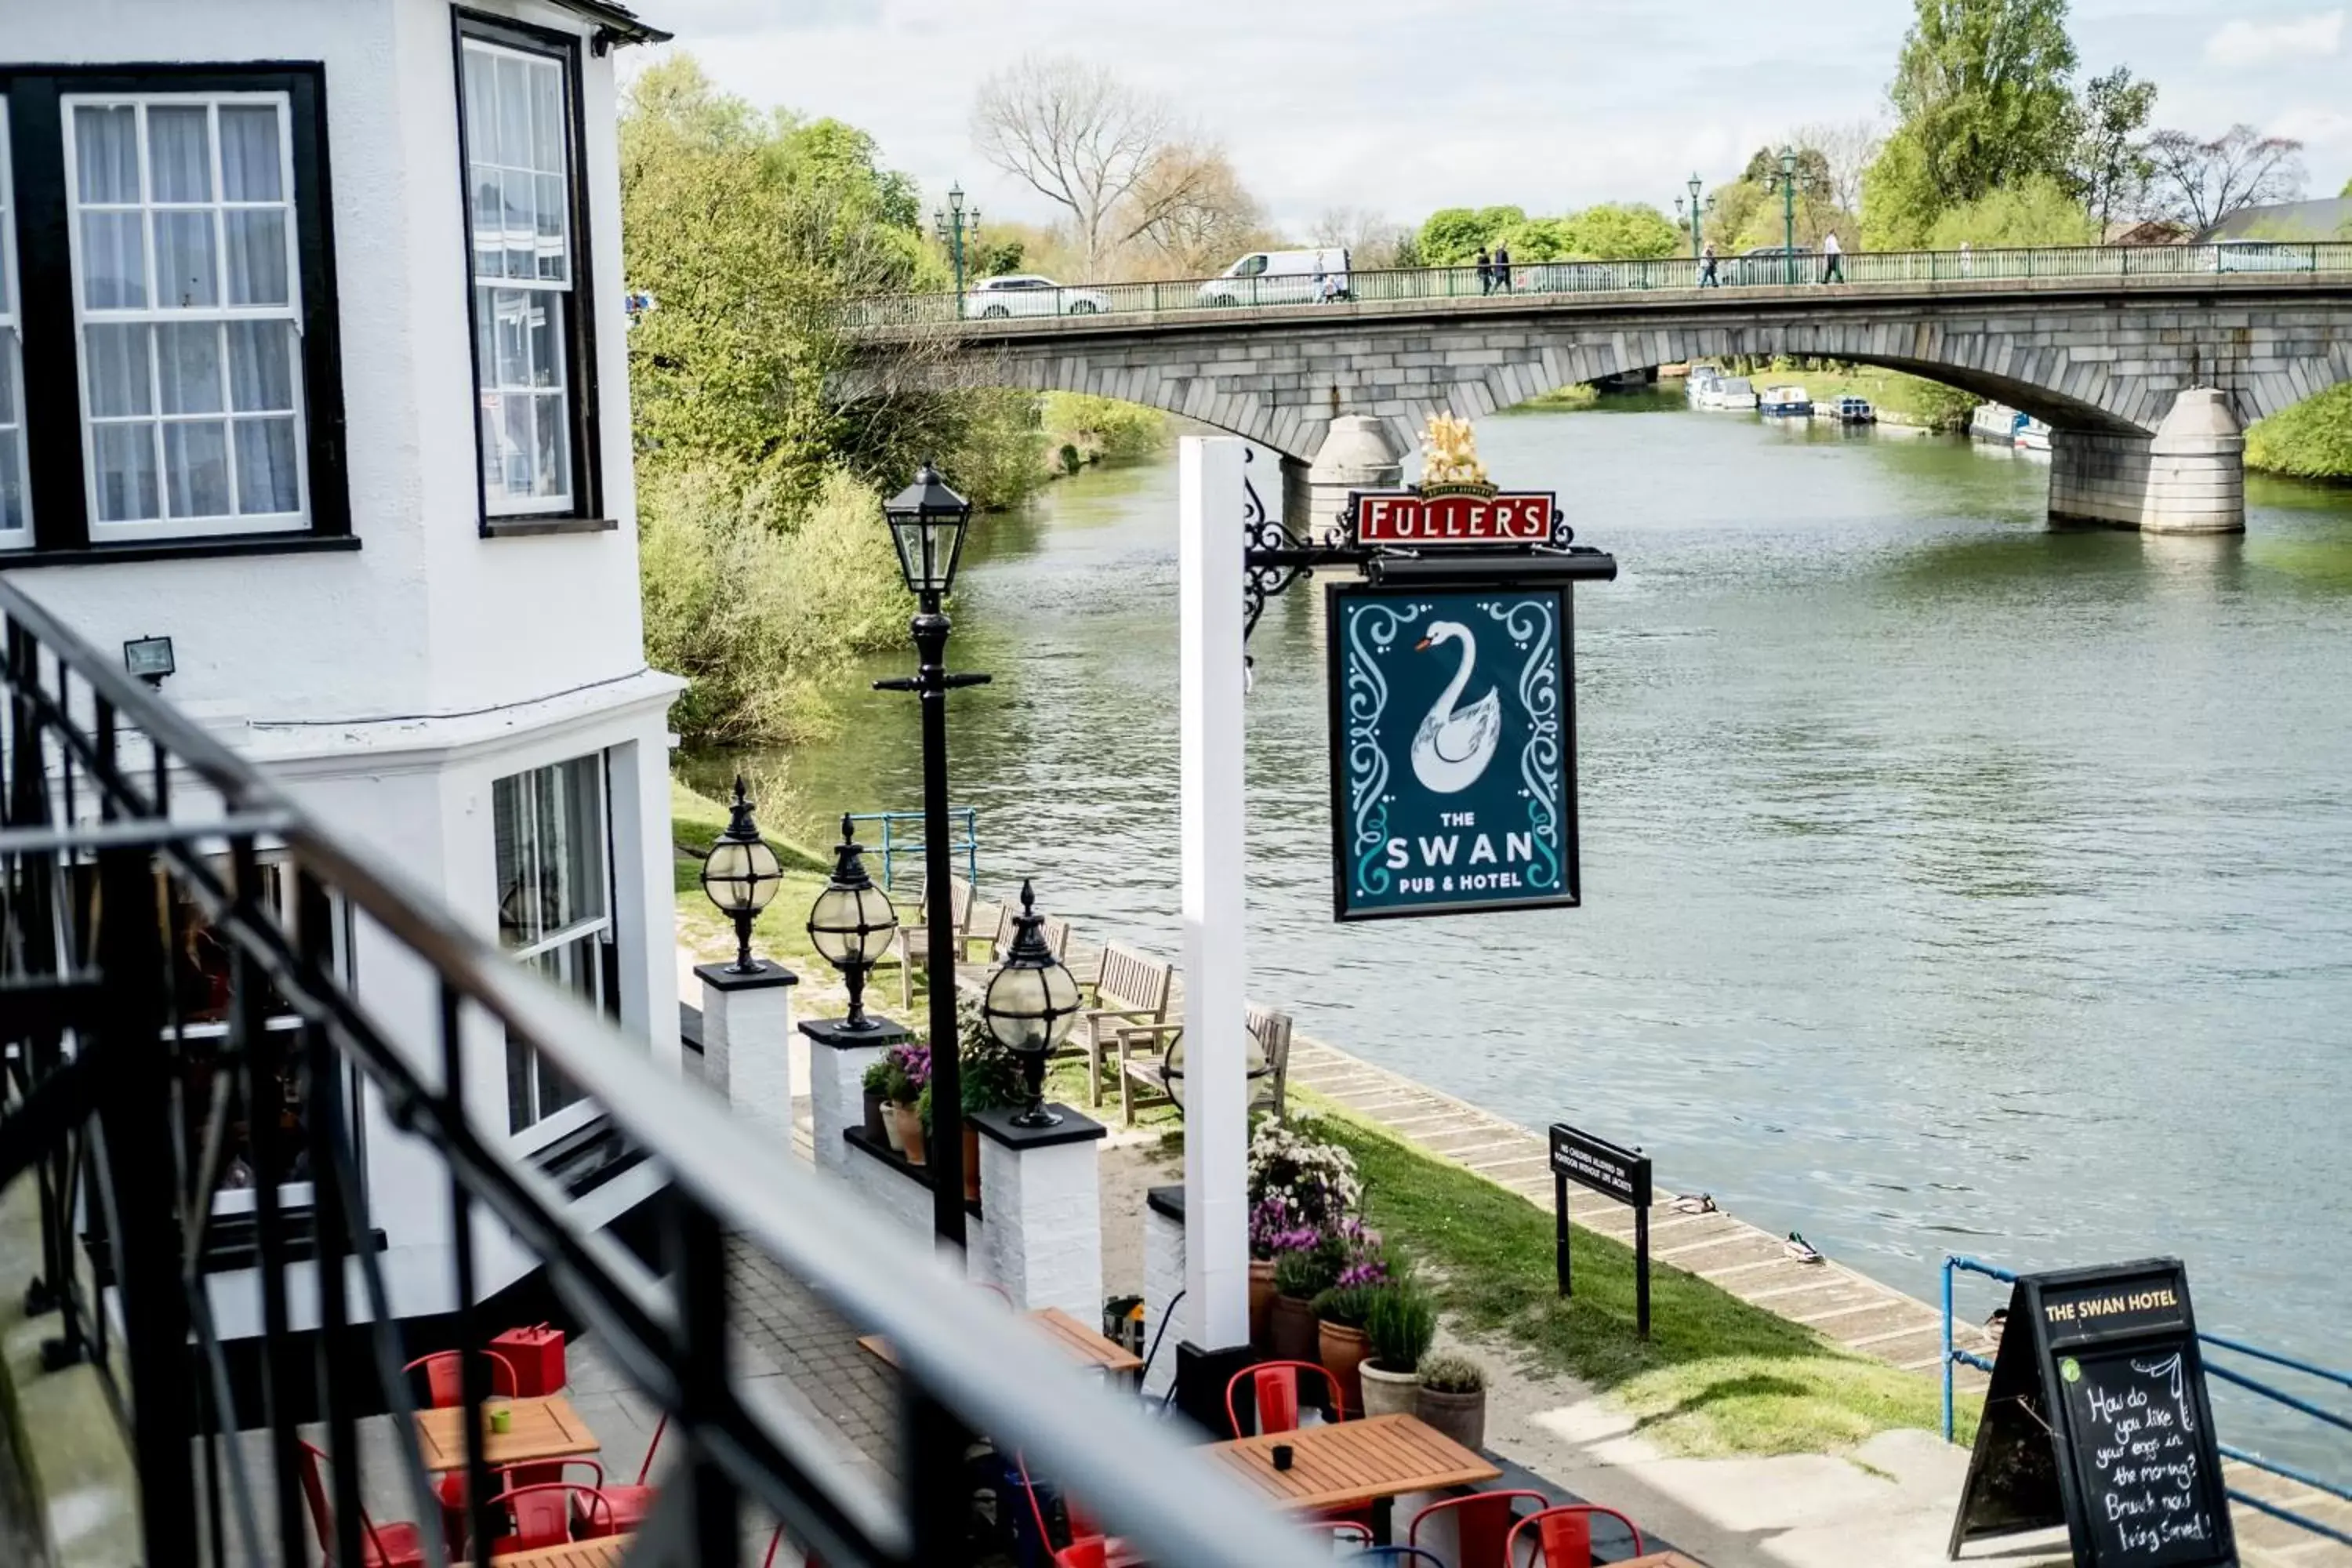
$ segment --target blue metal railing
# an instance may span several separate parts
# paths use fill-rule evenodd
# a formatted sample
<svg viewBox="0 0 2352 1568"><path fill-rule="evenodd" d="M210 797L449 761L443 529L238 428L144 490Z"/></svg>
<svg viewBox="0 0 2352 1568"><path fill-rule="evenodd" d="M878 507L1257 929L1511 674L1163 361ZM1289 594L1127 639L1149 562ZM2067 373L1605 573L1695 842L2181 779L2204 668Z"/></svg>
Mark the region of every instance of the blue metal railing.
<svg viewBox="0 0 2352 1568"><path fill-rule="evenodd" d="M882 856L885 890L896 895L895 858L905 854L919 859L924 848L922 812L850 813L852 824L879 824L877 849ZM960 836L950 839L950 853L963 856L965 880L977 885L977 855L976 806L951 807L949 816Z"/></svg>
<svg viewBox="0 0 2352 1568"><path fill-rule="evenodd" d="M1948 1254L1942 1264L1943 1341L1942 1433L1948 1443L1955 1436L1954 1366L1964 1363L1990 1373L1993 1363L1953 1342L1955 1274L1964 1271L2014 1284L2016 1274L1973 1257ZM2236 1371L2207 1362L2206 1373L2332 1426L2352 1433L2352 1419ZM2305 1375L2352 1388L2352 1373L2324 1367L2228 1337L2200 1331L2200 1345L2274 1364ZM2223 1442L2216 1447L2224 1458L2350 1502L2352 1488ZM2235 1502L2340 1543L2352 1546L2352 1535L2282 1505L2231 1488L2226 1493Z"/></svg>

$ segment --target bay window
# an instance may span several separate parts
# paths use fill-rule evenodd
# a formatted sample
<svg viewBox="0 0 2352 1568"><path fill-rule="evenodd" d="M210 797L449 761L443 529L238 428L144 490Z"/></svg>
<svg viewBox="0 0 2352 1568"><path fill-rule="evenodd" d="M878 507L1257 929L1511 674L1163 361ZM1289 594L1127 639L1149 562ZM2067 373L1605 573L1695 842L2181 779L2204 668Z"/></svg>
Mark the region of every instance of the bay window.
<svg viewBox="0 0 2352 1568"><path fill-rule="evenodd" d="M575 39L462 14L458 22L460 122L467 194L468 263L483 529L490 533L604 525L596 518L591 400L583 395L590 330L580 220L585 209L578 159Z"/></svg>
<svg viewBox="0 0 2352 1568"><path fill-rule="evenodd" d="M509 955L607 1015L618 1015L603 755L593 754L494 781L493 808L499 941ZM579 1090L525 1042L509 1037L507 1049L509 1131L520 1131L582 1097Z"/></svg>

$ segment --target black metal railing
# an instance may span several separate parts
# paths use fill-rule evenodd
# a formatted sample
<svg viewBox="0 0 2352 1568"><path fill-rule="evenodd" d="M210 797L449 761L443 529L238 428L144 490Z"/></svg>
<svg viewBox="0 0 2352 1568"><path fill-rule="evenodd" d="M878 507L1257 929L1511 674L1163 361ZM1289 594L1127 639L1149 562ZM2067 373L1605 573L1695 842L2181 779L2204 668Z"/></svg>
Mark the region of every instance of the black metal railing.
<svg viewBox="0 0 2352 1568"><path fill-rule="evenodd" d="M146 1565L366 1562L370 1498L418 1523L426 1563L448 1560L402 1367L406 1352L372 1213L360 1124L426 1152L447 1205L446 1287L460 1349L487 1342L478 1258L509 1240L531 1259L594 1350L671 1420L666 1479L628 1562L735 1563L749 1507L827 1565L959 1563L966 1555L974 1434L1055 1480L1152 1562L1192 1565L1303 1563L1308 1548L1229 1477L1074 1369L908 1238L883 1233L852 1196L793 1161L588 1009L509 961L396 872L291 802L257 771L0 579L5 709L0 737L0 1041L8 1067L0 1121L0 1187L27 1173L38 1184L44 1253L34 1303L58 1315L52 1361L93 1361L110 1389L137 1462ZM857 1330L886 1335L901 1370L894 1489L729 1367L744 1314L726 1258L746 1246ZM469 1054L520 1041L581 1089L666 1178L658 1266L572 1215L555 1178L509 1146L502 1107L469 1110L462 1092ZM462 1355L467 1555L488 1561L487 1357ZM249 1374L237 1371L215 1309L234 1300L261 1330ZM221 1193L247 1193L224 1248ZM347 979L354 949L368 956L358 994Z"/></svg>

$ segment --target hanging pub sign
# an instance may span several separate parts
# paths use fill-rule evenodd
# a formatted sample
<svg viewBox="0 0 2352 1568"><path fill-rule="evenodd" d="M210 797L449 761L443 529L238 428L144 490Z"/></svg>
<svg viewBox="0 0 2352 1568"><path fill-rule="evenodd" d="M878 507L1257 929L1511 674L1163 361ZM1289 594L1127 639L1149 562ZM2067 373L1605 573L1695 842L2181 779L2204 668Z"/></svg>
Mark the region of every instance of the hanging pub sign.
<svg viewBox="0 0 2352 1568"><path fill-rule="evenodd" d="M1559 518L1550 494L1503 495L1485 480L1465 422L1439 416L1429 426L1423 487L1410 492L1360 492L1350 499L1349 539L1371 552L1370 584L1334 583L1327 588L1331 725L1335 915L1347 921L1577 905L1579 901L1570 567L1591 574L1590 554L1538 553L1555 540Z"/></svg>
<svg viewBox="0 0 2352 1568"><path fill-rule="evenodd" d="M2015 1282L1948 1547L1954 1558L1972 1541L2064 1524L2076 1563L2090 1568L2221 1568L2238 1561L2185 1268L2168 1258L2021 1277Z"/></svg>

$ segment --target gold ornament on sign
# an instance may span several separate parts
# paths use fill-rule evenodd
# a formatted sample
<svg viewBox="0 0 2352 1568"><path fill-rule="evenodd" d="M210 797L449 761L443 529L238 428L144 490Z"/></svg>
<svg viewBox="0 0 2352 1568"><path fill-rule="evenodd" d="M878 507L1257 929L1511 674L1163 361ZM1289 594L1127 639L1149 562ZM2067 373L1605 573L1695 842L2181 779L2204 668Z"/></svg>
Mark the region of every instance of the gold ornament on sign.
<svg viewBox="0 0 2352 1568"><path fill-rule="evenodd" d="M1423 439L1424 460L1421 489L1423 494L1469 494L1491 497L1496 492L1475 450L1475 433L1467 419L1437 413L1430 416Z"/></svg>

